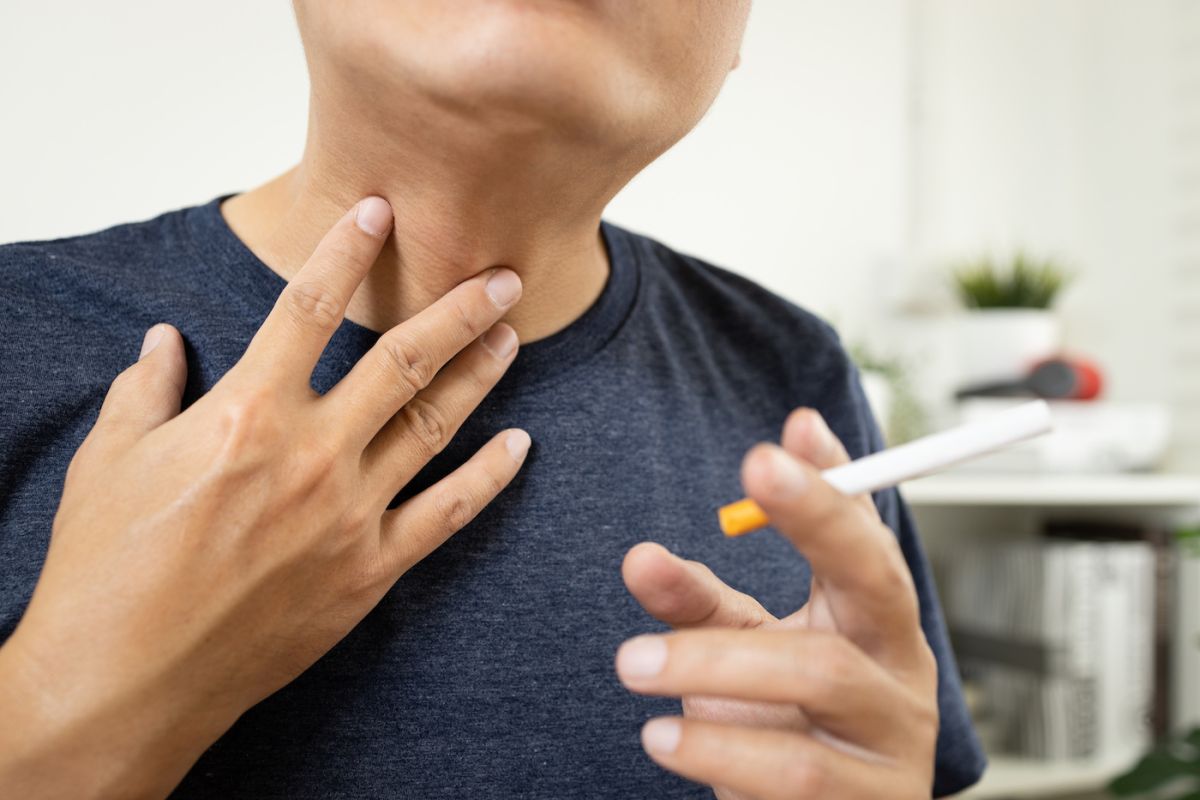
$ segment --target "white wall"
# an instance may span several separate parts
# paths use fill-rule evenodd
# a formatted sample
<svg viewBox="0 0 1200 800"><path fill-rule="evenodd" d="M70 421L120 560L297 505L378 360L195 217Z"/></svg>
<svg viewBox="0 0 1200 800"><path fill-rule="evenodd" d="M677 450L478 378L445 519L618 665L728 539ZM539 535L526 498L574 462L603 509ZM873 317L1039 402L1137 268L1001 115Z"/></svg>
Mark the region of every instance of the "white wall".
<svg viewBox="0 0 1200 800"><path fill-rule="evenodd" d="M1109 376L1110 397L1135 402L1180 399L1177 362L1180 344L1200 328L1182 329L1177 306L1183 286L1179 269L1183 209L1176 189L1188 166L1180 163L1186 115L1195 137L1197 86L1200 69L1185 73L1180 54L1200 46L1200 16L1194 4L1155 0L919 0L915 28L917 117L914 254L908 289L919 294L938 284L950 260L983 252L1008 253L1018 247L1063 258L1076 270L1076 282L1061 304L1070 347L1099 359ZM1200 464L1200 438L1195 406L1177 402L1180 460Z"/></svg>
<svg viewBox="0 0 1200 800"><path fill-rule="evenodd" d="M252 186L287 167L301 150L307 89L302 58L289 4L283 0L207 0L203 4L147 0L47 0L0 5L0 241L51 237L91 230ZM759 0L753 12L741 65L701 127L624 192L611 207L611 219L663 239L669 244L734 268L852 328L877 305L878 287L903 249L906 232L907 151L906 80L908 0Z"/></svg>
<svg viewBox="0 0 1200 800"><path fill-rule="evenodd" d="M1170 47L1170 1L1020 0L924 0L919 43L921 111L918 127L922 178L918 190L917 262L927 269L943 269L948 260L980 252L1007 253L1018 247L1063 258L1078 273L1075 288L1063 299L1071 342L1085 351L1105 357L1115 366L1113 391L1118 397L1146 399L1166 396L1169 356L1160 345L1168 319L1154 300L1164 298L1170 219Z"/></svg>
<svg viewBox="0 0 1200 800"><path fill-rule="evenodd" d="M303 59L289 4L281 0L209 0L193 3L146 0L45 0L0 3L0 241L63 236L137 219L255 185L290 166L302 151L308 90Z"/></svg>
<svg viewBox="0 0 1200 800"><path fill-rule="evenodd" d="M722 96L696 131L647 170L612 204L612 219L649 231L671 245L744 273L805 306L830 316L852 339L892 297L909 236L909 31L910 3L905 0L758 0L752 13L740 67L730 76Z"/></svg>

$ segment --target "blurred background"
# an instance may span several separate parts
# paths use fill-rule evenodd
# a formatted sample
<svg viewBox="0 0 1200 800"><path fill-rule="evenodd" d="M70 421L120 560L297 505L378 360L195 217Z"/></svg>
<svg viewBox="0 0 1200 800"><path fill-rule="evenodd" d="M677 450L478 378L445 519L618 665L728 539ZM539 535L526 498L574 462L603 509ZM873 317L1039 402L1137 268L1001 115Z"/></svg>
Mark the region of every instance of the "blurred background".
<svg viewBox="0 0 1200 800"><path fill-rule="evenodd" d="M1052 398L1060 429L1054 436L950 475L916 481L906 488L936 568L976 721L994 763L973 797L1101 797L1153 789L1163 797L1198 797L1200 700L1200 4L1190 0L757 0L739 67L700 128L632 183L610 208L609 219L746 275L834 322L863 371L874 407L894 443L1034 395ZM49 0L0 7L0 242L70 235L138 219L250 187L290 167L303 148L307 87L302 54L288 2L114 0L101 4Z"/></svg>

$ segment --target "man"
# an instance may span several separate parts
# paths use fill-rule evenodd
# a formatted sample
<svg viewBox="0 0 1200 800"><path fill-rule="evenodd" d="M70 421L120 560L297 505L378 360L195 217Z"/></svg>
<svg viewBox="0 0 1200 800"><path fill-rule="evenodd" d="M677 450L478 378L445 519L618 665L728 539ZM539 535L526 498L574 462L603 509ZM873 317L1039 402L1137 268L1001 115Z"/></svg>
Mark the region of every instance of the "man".
<svg viewBox="0 0 1200 800"><path fill-rule="evenodd" d="M412 2L296 0L312 83L308 146L296 168L254 191L75 240L9 246L0 252L0 309L8 323L0 354L10 376L1 410L5 492L0 526L0 637L15 629L39 575L65 466L86 434L133 337L160 319L175 324L188 346L186 407L229 372L289 279L296 277L326 230L363 196L380 195L395 213L392 230L311 377L320 393L338 384L378 338L476 274L501 264L518 273L524 294L504 315L523 343L515 361L447 448L400 493L402 503L451 472L501 427L520 425L534 441L520 475L470 526L410 570L356 629L300 677L246 712L195 764L175 790L178 797L363 796L692 797L709 791L660 768L637 752L636 724L650 715L674 715L683 695L686 720L654 720L643 730L643 746L666 769L717 788L721 797L914 795L953 792L977 779L983 761L967 720L928 569L897 493L882 493L853 525L843 510L792 524L830 499L791 460L769 473L766 453L746 463L746 490L759 492L787 539L767 533L728 542L714 529L713 506L740 496L738 461L751 444L776 437L791 408L819 410L792 418L783 437L787 452L821 468L880 446L853 369L829 329L808 314L741 279L599 221L606 203L630 178L694 126L735 64L749 2ZM878 543L867 534L876 510L898 539L909 573L867 570ZM647 629L646 611L682 633L627 642L612 673L612 655L622 641ZM906 648L921 630L937 661L936 679L927 682L922 653ZM717 574L651 545L633 546L649 537ZM857 690L890 681L887 694Z"/></svg>

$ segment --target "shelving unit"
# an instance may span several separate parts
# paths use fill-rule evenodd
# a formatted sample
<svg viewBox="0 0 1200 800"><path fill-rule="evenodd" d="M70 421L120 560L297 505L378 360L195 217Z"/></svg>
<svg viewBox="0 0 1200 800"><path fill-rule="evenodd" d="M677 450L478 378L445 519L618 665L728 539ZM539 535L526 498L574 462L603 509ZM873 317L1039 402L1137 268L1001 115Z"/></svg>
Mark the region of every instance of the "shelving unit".
<svg viewBox="0 0 1200 800"><path fill-rule="evenodd" d="M1100 791L1114 777L1129 767L1129 762L1049 762L1007 758L992 758L987 772L980 783L957 796L965 800L1000 800L1067 796Z"/></svg>
<svg viewBox="0 0 1200 800"><path fill-rule="evenodd" d="M924 478L906 484L902 493L913 507L1105 507L1175 509L1181 510L1200 509L1200 476L1156 474L1110 475L992 475L961 473Z"/></svg>
<svg viewBox="0 0 1200 800"><path fill-rule="evenodd" d="M902 491L913 511L928 546L949 545L964 536L1022 535L1036 530L1040 520L1057 516L1087 515L1090 510L1105 518L1125 518L1168 528L1200 522L1200 475L1154 474L1118 475L1023 475L988 474L965 471L920 479L906 484ZM1116 761L1043 761L991 756L990 766L981 783L959 796L970 800L1099 797L1104 785L1131 765L1133 758ZM1200 694L1192 674L1198 655L1189 662L1177 661L1175 694L1194 707ZM1182 644L1196 637L1197 621L1180 623L1178 639ZM1185 579L1178 586L1180 605L1193 601ZM1189 708L1184 717L1200 716L1200 708Z"/></svg>

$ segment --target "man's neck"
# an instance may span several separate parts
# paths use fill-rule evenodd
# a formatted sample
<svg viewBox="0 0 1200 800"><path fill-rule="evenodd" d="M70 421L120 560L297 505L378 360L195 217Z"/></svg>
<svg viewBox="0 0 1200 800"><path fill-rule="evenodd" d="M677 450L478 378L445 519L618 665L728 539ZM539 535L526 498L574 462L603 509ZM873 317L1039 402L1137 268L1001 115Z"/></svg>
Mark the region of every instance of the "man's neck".
<svg viewBox="0 0 1200 800"><path fill-rule="evenodd" d="M289 172L224 204L222 211L233 230L262 261L286 279L297 272L331 224L361 197L379 194L391 203L396 217L393 236L347 310L349 319L380 332L418 313L463 280L492 266L505 265L519 273L524 283L523 300L505 317L524 342L546 337L575 321L599 296L608 276L608 261L599 232L600 213L627 176L624 169L605 169L603 162L531 137L515 136L483 143L467 142L450 130L441 144L422 125L420 141L405 141L402 135L379 140L326 136L313 124L303 161Z"/></svg>

